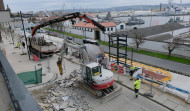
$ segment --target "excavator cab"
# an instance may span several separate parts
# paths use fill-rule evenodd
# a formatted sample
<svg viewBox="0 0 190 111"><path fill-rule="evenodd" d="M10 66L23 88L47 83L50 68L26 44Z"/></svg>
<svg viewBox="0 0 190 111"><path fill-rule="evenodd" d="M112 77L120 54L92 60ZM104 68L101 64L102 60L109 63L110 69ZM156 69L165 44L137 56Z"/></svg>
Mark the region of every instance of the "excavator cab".
<svg viewBox="0 0 190 111"><path fill-rule="evenodd" d="M100 66L95 63L91 63L89 64L88 64L85 66L83 72L84 70L83 74L83 78L84 82L85 82L89 85L93 85L94 81L93 80L93 76L96 76L101 74L101 66Z"/></svg>

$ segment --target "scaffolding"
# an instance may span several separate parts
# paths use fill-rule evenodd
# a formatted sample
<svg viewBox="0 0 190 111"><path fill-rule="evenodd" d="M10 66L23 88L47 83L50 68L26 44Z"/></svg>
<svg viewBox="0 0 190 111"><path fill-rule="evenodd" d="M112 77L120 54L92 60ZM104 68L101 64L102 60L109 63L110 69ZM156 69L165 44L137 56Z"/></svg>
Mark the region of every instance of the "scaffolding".
<svg viewBox="0 0 190 111"><path fill-rule="evenodd" d="M119 34L110 34L109 37L109 61L110 63L110 58L115 58L116 60L117 65L122 64L126 67L127 66L126 62L127 64L127 46L128 48L127 39L127 35ZM117 51L116 56L112 55L111 54L111 48L116 48ZM126 61L121 61L120 58L124 58L125 60ZM124 53L122 53L120 49L124 49Z"/></svg>

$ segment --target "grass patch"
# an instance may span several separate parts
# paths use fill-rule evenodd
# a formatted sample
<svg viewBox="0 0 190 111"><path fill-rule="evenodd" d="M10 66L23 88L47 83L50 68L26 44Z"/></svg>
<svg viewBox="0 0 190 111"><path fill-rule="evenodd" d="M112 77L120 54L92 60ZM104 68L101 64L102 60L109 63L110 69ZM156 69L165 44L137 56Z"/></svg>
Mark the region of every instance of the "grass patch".
<svg viewBox="0 0 190 111"><path fill-rule="evenodd" d="M172 56L169 58L168 59L168 55L164 54L162 54L154 52L147 51L143 50L139 50L139 51L134 50L134 52L141 54L147 55L150 56L159 58L168 60L176 62L178 62L186 64L190 64L190 59L187 59L178 57Z"/></svg>
<svg viewBox="0 0 190 111"><path fill-rule="evenodd" d="M19 48L17 45L15 48Z"/></svg>
<svg viewBox="0 0 190 111"><path fill-rule="evenodd" d="M136 51L135 49L133 50L136 54L137 53L150 56L163 59L172 61L181 63L188 64L190 65L190 59L186 59L178 57L172 56L169 58L168 59L168 55L154 52L143 50ZM47 30L59 33L70 36L81 39L85 38L82 36L77 35L65 32L57 31L58 30L54 30L47 28L43 28L46 30ZM99 44L107 46L109 46L109 43L108 42L100 41L99 39ZM127 50L130 51L133 49L130 47L128 47ZM119 49L125 50L125 47L123 47Z"/></svg>
<svg viewBox="0 0 190 111"><path fill-rule="evenodd" d="M85 37L78 35L66 32L59 31L57 30L53 30L48 28L44 28L45 30L49 30L50 31L55 32L69 36L75 37L76 38L83 39Z"/></svg>

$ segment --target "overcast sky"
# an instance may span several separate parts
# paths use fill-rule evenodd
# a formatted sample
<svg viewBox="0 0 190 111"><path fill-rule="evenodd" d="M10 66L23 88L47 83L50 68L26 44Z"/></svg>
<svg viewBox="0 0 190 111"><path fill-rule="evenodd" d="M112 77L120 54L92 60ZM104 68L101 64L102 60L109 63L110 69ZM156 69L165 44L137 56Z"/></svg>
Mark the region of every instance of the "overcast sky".
<svg viewBox="0 0 190 111"><path fill-rule="evenodd" d="M138 5L159 5L160 3L167 4L168 2L168 0L4 0L4 4L5 6L8 4L12 11L12 12L16 12L20 11L24 12L33 11L40 11L48 10L48 11L52 10L63 9L64 6L64 9L71 9L76 8L74 9L81 8L105 8L121 6ZM190 3L190 0L183 0L183 3ZM180 0L174 0L174 3L180 3Z"/></svg>

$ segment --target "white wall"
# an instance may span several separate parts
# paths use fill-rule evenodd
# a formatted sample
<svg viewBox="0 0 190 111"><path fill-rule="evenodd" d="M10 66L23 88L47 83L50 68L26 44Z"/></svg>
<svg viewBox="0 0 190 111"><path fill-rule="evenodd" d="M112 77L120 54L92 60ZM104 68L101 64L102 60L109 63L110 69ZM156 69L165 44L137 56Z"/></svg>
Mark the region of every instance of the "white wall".
<svg viewBox="0 0 190 111"><path fill-rule="evenodd" d="M86 35L86 37L91 39L95 39L94 29L90 28L93 30L91 31L84 31L80 29L75 29L71 27L66 27L65 30L65 32L73 33L74 34L84 36ZM100 37L102 41L109 41L108 34L111 33L115 32L116 31L116 27L112 27L113 29L111 32L111 27L109 27L107 29L106 27L106 30L104 35L102 31L101 30L100 35L102 37ZM109 32L108 29L109 28Z"/></svg>
<svg viewBox="0 0 190 111"><path fill-rule="evenodd" d="M124 30L126 27L125 23L121 23L116 26L116 30ZM121 25L123 25L123 29L121 29Z"/></svg>

